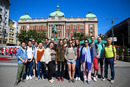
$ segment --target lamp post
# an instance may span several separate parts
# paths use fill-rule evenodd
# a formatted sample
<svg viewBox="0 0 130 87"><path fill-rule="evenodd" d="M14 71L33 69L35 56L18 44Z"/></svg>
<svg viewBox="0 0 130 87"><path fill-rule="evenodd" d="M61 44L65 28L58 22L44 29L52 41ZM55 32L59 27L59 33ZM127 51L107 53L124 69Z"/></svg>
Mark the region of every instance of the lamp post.
<svg viewBox="0 0 130 87"><path fill-rule="evenodd" d="M113 20L119 19L117 18L109 19L108 17L107 20L111 20L112 26L111 28L112 32L112 44L114 47L114 33L113 24Z"/></svg>

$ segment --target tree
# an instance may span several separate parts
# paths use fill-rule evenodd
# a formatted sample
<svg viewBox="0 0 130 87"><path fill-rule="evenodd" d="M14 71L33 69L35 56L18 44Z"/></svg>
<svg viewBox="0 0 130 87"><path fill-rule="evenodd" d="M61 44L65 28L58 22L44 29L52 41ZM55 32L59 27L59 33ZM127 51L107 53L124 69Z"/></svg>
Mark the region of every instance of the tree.
<svg viewBox="0 0 130 87"><path fill-rule="evenodd" d="M37 30L32 30L30 28L27 32L26 30L22 30L20 31L22 32L17 34L18 41L22 42L23 41L27 43L27 42L33 38L34 40L35 38L35 41L39 42L43 41L46 37L44 30L39 30L39 32L35 31Z"/></svg>

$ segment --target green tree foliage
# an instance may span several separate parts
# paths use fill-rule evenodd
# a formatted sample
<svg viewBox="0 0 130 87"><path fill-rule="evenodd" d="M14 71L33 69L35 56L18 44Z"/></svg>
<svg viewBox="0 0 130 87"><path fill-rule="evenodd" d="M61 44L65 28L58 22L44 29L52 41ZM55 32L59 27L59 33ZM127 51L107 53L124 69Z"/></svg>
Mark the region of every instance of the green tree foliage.
<svg viewBox="0 0 130 87"><path fill-rule="evenodd" d="M44 30L40 30L38 33L36 30L31 30L31 29L27 31L26 30L22 30L20 31L22 32L17 34L18 41L22 42L23 41L27 43L27 42L33 38L34 40L35 38L35 41L39 42L43 41L46 37L45 32L44 34Z"/></svg>

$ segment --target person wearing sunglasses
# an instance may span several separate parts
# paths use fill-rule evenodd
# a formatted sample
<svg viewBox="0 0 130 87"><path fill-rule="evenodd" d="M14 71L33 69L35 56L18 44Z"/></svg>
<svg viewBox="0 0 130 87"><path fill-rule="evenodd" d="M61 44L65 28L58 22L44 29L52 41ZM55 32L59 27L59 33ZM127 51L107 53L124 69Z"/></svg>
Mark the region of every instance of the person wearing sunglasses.
<svg viewBox="0 0 130 87"><path fill-rule="evenodd" d="M83 70L83 76L84 80L83 83L89 82L87 83L90 84L91 76L91 65L93 60L92 60L90 48L88 44L89 44L89 42L86 38L85 42L85 46L82 48L82 52L81 56L82 54L81 61L81 62Z"/></svg>
<svg viewBox="0 0 130 87"><path fill-rule="evenodd" d="M68 65L68 73L69 73L69 82L71 82L72 81L73 83L75 82L74 77L75 76L75 64L76 64L76 59L77 59L77 52L73 46L73 44L72 41L69 41L69 47L67 47L65 52L65 58L67 60L67 65ZM73 68L71 69L71 67ZM71 71L72 70L72 71ZM72 72L72 73L71 73Z"/></svg>

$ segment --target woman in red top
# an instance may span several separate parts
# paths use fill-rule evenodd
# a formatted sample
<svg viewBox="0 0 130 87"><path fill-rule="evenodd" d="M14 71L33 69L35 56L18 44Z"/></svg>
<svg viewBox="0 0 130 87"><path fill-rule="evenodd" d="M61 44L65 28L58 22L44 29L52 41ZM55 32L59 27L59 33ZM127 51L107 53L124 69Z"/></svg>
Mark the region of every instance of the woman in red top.
<svg viewBox="0 0 130 87"><path fill-rule="evenodd" d="M44 50L43 43L39 43L39 45L36 51L35 55L37 67L37 74L38 78L35 80L39 80L40 78L40 66L42 69L42 73L41 71L42 76L42 80L44 80L44 70L43 72L44 69L42 61L41 63L40 61L44 53Z"/></svg>

